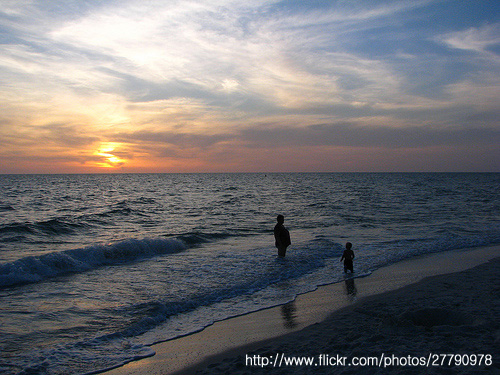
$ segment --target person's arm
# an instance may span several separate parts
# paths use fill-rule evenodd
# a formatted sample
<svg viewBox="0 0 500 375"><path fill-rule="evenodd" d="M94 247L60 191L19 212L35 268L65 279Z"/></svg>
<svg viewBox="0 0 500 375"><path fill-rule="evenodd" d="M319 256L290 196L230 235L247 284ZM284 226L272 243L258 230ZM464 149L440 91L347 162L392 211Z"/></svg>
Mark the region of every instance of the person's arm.
<svg viewBox="0 0 500 375"><path fill-rule="evenodd" d="M284 246L289 246L291 243L289 231L285 228L282 229L281 238L281 244Z"/></svg>

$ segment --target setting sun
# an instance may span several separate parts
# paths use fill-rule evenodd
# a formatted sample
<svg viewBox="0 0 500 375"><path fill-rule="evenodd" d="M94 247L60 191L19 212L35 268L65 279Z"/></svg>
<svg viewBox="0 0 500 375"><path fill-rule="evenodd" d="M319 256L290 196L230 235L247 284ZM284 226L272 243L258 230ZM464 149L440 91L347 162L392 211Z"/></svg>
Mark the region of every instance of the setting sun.
<svg viewBox="0 0 500 375"><path fill-rule="evenodd" d="M117 156L113 153L119 144L113 143L106 143L101 145L101 147L94 154L99 157L99 161L96 163L99 167L110 168L115 168L121 166L125 163L125 160Z"/></svg>

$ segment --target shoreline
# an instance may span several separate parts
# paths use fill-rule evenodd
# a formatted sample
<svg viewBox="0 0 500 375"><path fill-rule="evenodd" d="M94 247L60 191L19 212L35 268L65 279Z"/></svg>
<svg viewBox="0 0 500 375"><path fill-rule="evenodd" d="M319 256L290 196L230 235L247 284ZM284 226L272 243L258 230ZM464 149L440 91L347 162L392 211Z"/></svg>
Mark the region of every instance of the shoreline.
<svg viewBox="0 0 500 375"><path fill-rule="evenodd" d="M357 278L348 278L342 282L320 286L314 291L298 295L294 301L283 305L265 309L217 322L201 331L168 341L157 343L151 347L157 352L154 356L138 360L104 372L105 375L172 374L191 374L196 370L203 370L220 362L225 358L230 358L259 349L266 343L283 340L288 336L297 334L319 324L326 324L330 316L363 303L368 299L376 299L380 295L398 290L407 286L417 284L426 278L439 275L448 275L470 269L500 256L500 245L465 249L424 255L399 262L376 270L369 276ZM247 368L248 371L254 371L254 368Z"/></svg>

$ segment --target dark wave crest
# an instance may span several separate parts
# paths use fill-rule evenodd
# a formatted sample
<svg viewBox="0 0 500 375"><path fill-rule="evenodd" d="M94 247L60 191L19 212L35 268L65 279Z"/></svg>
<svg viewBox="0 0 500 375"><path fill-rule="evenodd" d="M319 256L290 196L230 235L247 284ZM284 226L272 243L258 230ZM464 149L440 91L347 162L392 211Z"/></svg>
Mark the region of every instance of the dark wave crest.
<svg viewBox="0 0 500 375"><path fill-rule="evenodd" d="M38 256L31 256L22 258L15 261L0 265L0 287L14 286L22 284L39 282L49 278L61 275L82 272L97 268L106 265L116 264L157 255L176 253L186 249L186 245L183 241L173 238L169 239L158 238L138 240L131 239L108 245L96 245L83 248L45 254Z"/></svg>
<svg viewBox="0 0 500 375"><path fill-rule="evenodd" d="M0 204L0 212L13 211L15 211L15 208L10 205Z"/></svg>
<svg viewBox="0 0 500 375"><path fill-rule="evenodd" d="M89 225L85 223L76 223L62 219L51 219L32 223L28 222L22 223L12 223L0 226L0 234L4 233L7 234L30 234L53 235L72 234Z"/></svg>

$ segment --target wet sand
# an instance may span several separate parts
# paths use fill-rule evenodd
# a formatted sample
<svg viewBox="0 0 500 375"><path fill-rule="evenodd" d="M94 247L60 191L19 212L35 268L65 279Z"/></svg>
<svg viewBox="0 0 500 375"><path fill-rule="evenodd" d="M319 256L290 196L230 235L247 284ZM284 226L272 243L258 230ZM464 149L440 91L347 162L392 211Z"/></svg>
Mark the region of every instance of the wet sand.
<svg viewBox="0 0 500 375"><path fill-rule="evenodd" d="M298 296L295 302L218 322L198 333L154 345L155 355L106 372L109 375L219 373L331 373L332 368L327 366L292 366L277 368L253 366L248 356L273 357L281 353L290 356L340 355L346 357L387 354L420 356L434 351L438 354L452 352L469 353L473 350L491 354L500 342L499 317L500 260L487 262L500 256L500 246L434 254L405 261L382 268L365 278L347 279L343 282L320 287L315 291ZM496 371L499 367L462 367L448 368L439 366L430 368L413 367L404 369L410 373L470 373L474 371ZM384 368L341 366L335 369L336 373L378 373L401 371L401 367ZM422 325L419 321L428 322Z"/></svg>

